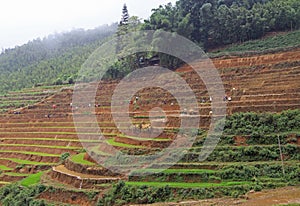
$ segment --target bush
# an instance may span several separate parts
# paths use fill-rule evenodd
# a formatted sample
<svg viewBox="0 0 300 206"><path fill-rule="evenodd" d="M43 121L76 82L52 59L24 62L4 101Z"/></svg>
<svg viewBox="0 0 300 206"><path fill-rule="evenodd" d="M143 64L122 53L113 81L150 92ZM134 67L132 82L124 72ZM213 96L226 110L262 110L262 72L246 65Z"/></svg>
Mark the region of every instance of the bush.
<svg viewBox="0 0 300 206"><path fill-rule="evenodd" d="M40 194L41 192L45 191L46 187L42 185L39 185L31 187L23 187L16 183L1 188L0 191L0 199L1 205L6 206L32 206L43 206L46 204L42 201L38 200L34 200L34 198Z"/></svg>
<svg viewBox="0 0 300 206"><path fill-rule="evenodd" d="M61 153L60 159L61 161L65 161L70 155L71 154L67 152L62 154Z"/></svg>
<svg viewBox="0 0 300 206"><path fill-rule="evenodd" d="M63 80L61 78L57 78L53 83L55 85L63 85Z"/></svg>

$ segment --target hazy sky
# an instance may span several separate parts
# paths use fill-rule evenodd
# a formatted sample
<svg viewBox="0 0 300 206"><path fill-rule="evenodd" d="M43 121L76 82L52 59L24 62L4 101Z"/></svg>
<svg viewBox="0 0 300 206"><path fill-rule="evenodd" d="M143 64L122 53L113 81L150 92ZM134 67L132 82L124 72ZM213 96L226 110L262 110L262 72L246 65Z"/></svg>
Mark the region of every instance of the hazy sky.
<svg viewBox="0 0 300 206"><path fill-rule="evenodd" d="M16 45L21 45L29 41L38 37L43 37L56 32L68 31L74 28L82 28L89 29L94 28L103 24L109 24L120 20L123 4L126 3L128 7L129 13L132 17L134 15L146 19L150 16L152 8L156 8L160 5L166 4L170 2L174 4L177 0L2 0L0 14L0 48L6 48L13 47Z"/></svg>

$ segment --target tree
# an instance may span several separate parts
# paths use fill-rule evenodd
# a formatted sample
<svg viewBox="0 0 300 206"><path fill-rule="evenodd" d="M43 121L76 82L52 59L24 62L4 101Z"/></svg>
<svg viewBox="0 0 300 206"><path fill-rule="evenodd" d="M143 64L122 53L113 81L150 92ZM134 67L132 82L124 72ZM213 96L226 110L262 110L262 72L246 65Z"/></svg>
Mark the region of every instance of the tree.
<svg viewBox="0 0 300 206"><path fill-rule="evenodd" d="M125 3L123 6L122 13L122 17L120 23L120 25L127 25L129 21L129 13L127 7L127 6Z"/></svg>
<svg viewBox="0 0 300 206"><path fill-rule="evenodd" d="M128 33L129 18L129 14L126 3L123 6L121 20L119 24L118 25L117 34L116 32L117 38L116 53L119 53L124 47L124 46L126 43L123 37L125 35Z"/></svg>

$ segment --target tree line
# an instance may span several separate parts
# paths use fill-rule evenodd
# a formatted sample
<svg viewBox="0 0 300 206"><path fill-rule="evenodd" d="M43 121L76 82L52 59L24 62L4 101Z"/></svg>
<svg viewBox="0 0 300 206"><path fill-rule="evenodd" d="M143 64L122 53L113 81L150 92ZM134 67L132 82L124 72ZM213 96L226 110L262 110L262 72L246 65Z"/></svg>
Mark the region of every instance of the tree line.
<svg viewBox="0 0 300 206"><path fill-rule="evenodd" d="M175 32L188 38L199 44L206 50L216 47L233 43L244 42L250 40L257 39L263 36L268 32L275 31L286 31L295 30L300 28L300 0L181 0L176 2L176 5L169 4L165 6L161 6L157 9L153 9L153 13L149 20L145 21L142 29L150 29L155 30L160 29Z"/></svg>

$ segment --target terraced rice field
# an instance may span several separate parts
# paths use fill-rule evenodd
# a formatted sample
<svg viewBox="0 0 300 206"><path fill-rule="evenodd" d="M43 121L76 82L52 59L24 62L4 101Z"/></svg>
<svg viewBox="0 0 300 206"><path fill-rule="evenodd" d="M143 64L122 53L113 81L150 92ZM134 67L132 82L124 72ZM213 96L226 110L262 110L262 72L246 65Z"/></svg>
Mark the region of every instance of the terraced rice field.
<svg viewBox="0 0 300 206"><path fill-rule="evenodd" d="M39 182L52 186L60 190L63 186L67 195L82 191L88 191L92 189L99 192L105 190L111 185L121 180L125 181L127 186L171 187L173 189L202 188L227 188L244 187L255 188L258 184L262 189L289 185L287 178L282 176L282 166L281 157L283 157L285 173L289 177L297 179L300 166L299 156L300 128L290 131L278 132L282 145L279 151L277 136L271 133L264 135L264 141L252 140L253 136L240 133L233 134L229 133L222 135L219 144L205 162L199 162L199 156L211 119L211 106L210 97L205 85L187 65L175 71L191 86L197 98L198 108L192 108L200 113L193 118L200 118L198 135L192 148L187 150L182 159L174 165L170 165L167 160L152 165L146 169L133 171L127 175L117 174L97 164L85 151L81 143L86 143L91 151L98 156L107 158L114 155L106 149L108 145L129 154L151 154L169 146L174 140L180 126L179 121L182 116L182 112L173 96L158 88L145 88L136 94L139 98L138 102L129 106L131 119L135 127L130 129L131 135L123 135L114 123L110 109L110 102L114 89L117 85L118 81L103 82L98 88L95 100L97 107L89 114L82 113L82 106L76 109L76 105L69 106L72 101L72 88L62 89L58 92L44 94L29 90L21 92L23 96L18 99L19 93L12 93L6 96L1 96L1 101L6 102L30 101L31 106L22 108L20 114L2 113L0 117L0 169L2 173L0 177L0 186L24 179L21 183L26 186ZM300 48L287 52L247 57L219 58L212 60L219 72L223 81L226 95L232 97L231 101L226 101L227 107L226 111L229 116L239 112L280 112L290 109L300 109ZM150 132L161 127L156 125L151 125L148 117L149 111L156 106L164 109L165 116L157 118L158 123L164 119L165 126L162 133L156 138L140 137L135 128L142 128ZM51 202L72 203L72 201L47 192L38 197ZM74 116L80 116L83 120L92 113L99 121L95 123L89 121L73 122ZM91 201L84 198L80 205L92 205ZM122 122L120 128L127 128L127 122ZM133 165L116 165L126 169ZM63 161L64 154L69 154L70 158ZM88 93L90 84L82 89ZM76 129L80 129L81 140L78 139L78 133ZM170 167L166 170L160 171L160 167ZM99 138L101 131L105 138ZM36 99L31 98L36 95Z"/></svg>

